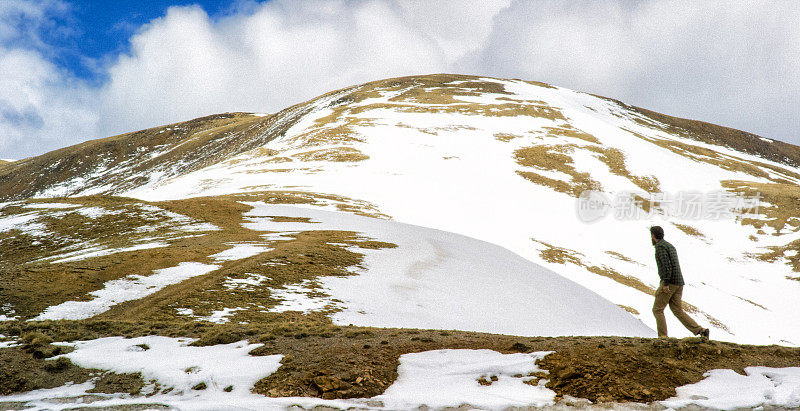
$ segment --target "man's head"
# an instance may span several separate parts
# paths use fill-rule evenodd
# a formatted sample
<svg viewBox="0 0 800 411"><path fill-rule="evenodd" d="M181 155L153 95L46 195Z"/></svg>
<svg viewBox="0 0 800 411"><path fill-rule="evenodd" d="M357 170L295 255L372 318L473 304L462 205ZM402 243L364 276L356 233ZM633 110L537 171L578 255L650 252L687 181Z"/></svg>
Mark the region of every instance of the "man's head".
<svg viewBox="0 0 800 411"><path fill-rule="evenodd" d="M659 241L664 238L664 231L662 227L658 226L651 226L650 229L651 237L651 241L654 246L658 241Z"/></svg>

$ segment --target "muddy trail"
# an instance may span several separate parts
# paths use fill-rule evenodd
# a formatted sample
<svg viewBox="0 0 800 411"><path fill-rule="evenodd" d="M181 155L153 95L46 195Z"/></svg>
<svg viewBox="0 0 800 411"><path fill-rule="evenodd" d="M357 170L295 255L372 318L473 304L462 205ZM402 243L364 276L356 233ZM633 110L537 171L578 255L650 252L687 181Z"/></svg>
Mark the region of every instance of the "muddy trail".
<svg viewBox="0 0 800 411"><path fill-rule="evenodd" d="M383 393L397 378L398 359L401 354L440 349L491 349L503 353L545 351L554 351L538 363L550 373L535 376L549 381L545 385L556 392L559 398L567 396L589 399L593 402L629 402L648 403L674 397L676 387L701 381L704 373L713 369L732 369L741 373L748 366L788 367L800 365L800 349L777 346L753 346L689 338L680 340L612 337L522 337L454 331L349 327L340 327L322 323L294 322L259 326L107 321L58 321L41 323L8 323L0 325L0 333L21 341L21 346L0 349L0 395L59 386L68 381L79 383L100 376L101 391L136 393L144 383L138 375L120 375L94 370L84 370L66 361L56 364L45 359L63 352L64 347L53 346L49 342L83 340L115 335L131 337L147 335L181 336L199 338L193 345L205 346L247 340L265 344L252 351L251 355L284 354L282 364L278 371L256 383L253 392L272 397L297 396L319 397L327 399L371 397ZM485 385L493 383L489 378L478 382Z"/></svg>

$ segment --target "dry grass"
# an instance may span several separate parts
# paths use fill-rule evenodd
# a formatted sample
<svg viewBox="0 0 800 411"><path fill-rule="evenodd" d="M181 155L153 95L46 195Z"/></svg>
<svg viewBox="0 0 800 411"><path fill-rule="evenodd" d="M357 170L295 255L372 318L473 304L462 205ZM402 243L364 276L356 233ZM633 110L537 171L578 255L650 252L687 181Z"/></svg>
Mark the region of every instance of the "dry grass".
<svg viewBox="0 0 800 411"><path fill-rule="evenodd" d="M495 133L494 136L498 141L507 142L508 142L514 139L522 137L521 135L509 133Z"/></svg>
<svg viewBox="0 0 800 411"><path fill-rule="evenodd" d="M622 151L618 149L591 145L584 148L599 154L601 161L608 167L610 172L628 179L641 189L648 193L654 193L660 191L658 179L654 176L637 176L632 174L627 168L625 162L625 157Z"/></svg>
<svg viewBox="0 0 800 411"><path fill-rule="evenodd" d="M676 223L672 223L674 226L684 233L688 235L703 239L705 236L704 234L695 228L691 226L683 224Z"/></svg>
<svg viewBox="0 0 800 411"><path fill-rule="evenodd" d="M653 128L672 134L711 144L727 147L740 151L794 167L800 166L800 147L779 141L764 141L757 135L730 128L695 120L673 117L638 107L627 105L616 100L606 99L614 102L624 108L638 114L634 119L644 125Z"/></svg>
<svg viewBox="0 0 800 411"><path fill-rule="evenodd" d="M754 177L768 179L776 183L789 183L786 177L800 178L800 174L795 172L790 169L782 168L761 162L744 160L738 157L726 155L711 149L668 139L648 137L630 130L625 130L637 137L669 150L674 153L691 159L695 161L712 165L729 171L745 173ZM785 177L771 175L765 169L766 169Z"/></svg>
<svg viewBox="0 0 800 411"><path fill-rule="evenodd" d="M336 148L332 148L308 151L292 155L293 158L303 161L322 161L345 162L356 162L368 159L370 157L351 147L338 147Z"/></svg>
<svg viewBox="0 0 800 411"><path fill-rule="evenodd" d="M577 150L588 150L596 154L597 158L606 165L611 173L624 177L646 192L651 193L660 191L658 178L651 176L637 176L631 173L626 167L624 154L620 150L592 144L582 146L571 144L560 144L556 145L538 145L519 149L514 152L517 163L524 166L559 172L570 176L570 182L549 178L532 171L517 171L521 176L535 183L549 187L557 191L577 197L585 190L601 190L602 186L599 182L593 179L589 173L580 172L575 169L571 155ZM648 200L636 194L638 204L648 213L653 204ZM585 139L579 136L575 138Z"/></svg>
<svg viewBox="0 0 800 411"><path fill-rule="evenodd" d="M600 144L600 142L597 138L590 134L584 132L575 128L568 124L563 125L565 126L557 127L544 127L545 130L547 130L547 134L551 135L567 137L571 138L575 138L586 142L596 144Z"/></svg>
<svg viewBox="0 0 800 411"><path fill-rule="evenodd" d="M620 253L615 251L608 250L604 252L616 259L640 266L644 266L645 265L632 259Z"/></svg>
<svg viewBox="0 0 800 411"><path fill-rule="evenodd" d="M796 240L782 246L769 246L765 247L766 251L759 253L750 253L746 254L747 257L756 259L760 261L773 263L785 260L787 264L791 267L793 272L800 272L800 240ZM787 276L786 278L794 280L798 278Z"/></svg>
<svg viewBox="0 0 800 411"><path fill-rule="evenodd" d="M585 268L588 272L608 278L626 286L650 295L655 294L655 288L642 283L638 278L621 274L612 268L607 266L601 266L591 265L585 262L583 254L571 249L555 246L551 244L533 239L531 240L547 247L539 252L542 259L551 263L562 264L570 263Z"/></svg>
<svg viewBox="0 0 800 411"><path fill-rule="evenodd" d="M654 295L657 290L653 287L644 283L635 277L622 274L610 267L604 265L602 266L592 265L584 260L585 256L581 253L571 249L557 246L531 238L531 240L546 247L539 251L542 259L551 263L562 264L570 263L582 267L591 273L608 278L618 283L649 295ZM685 311L690 313L701 314L713 325L718 328L726 331L730 331L728 327L720 321L712 316L700 310L695 306L683 300L682 306Z"/></svg>
<svg viewBox="0 0 800 411"><path fill-rule="evenodd" d="M751 198L759 196L763 202L757 212L764 218L742 218L741 223L745 225L750 225L759 229L767 225L776 231L775 235L779 235L787 231L794 232L800 229L800 187L794 184L776 183L769 184L744 181L727 180L722 182L722 186L731 192Z"/></svg>
<svg viewBox="0 0 800 411"><path fill-rule="evenodd" d="M618 306L622 308L629 313L634 315L638 315L640 314L639 311L631 307L619 304L617 304Z"/></svg>
<svg viewBox="0 0 800 411"><path fill-rule="evenodd" d="M549 187L559 192L578 197L584 190L599 190L603 187L597 181L592 179L589 173L579 172L574 168L573 161L569 155L575 148L571 146L559 145L539 145L516 150L514 154L518 164L524 166L560 172L570 176L570 182L552 179L530 171L516 171L520 176L537 184Z"/></svg>

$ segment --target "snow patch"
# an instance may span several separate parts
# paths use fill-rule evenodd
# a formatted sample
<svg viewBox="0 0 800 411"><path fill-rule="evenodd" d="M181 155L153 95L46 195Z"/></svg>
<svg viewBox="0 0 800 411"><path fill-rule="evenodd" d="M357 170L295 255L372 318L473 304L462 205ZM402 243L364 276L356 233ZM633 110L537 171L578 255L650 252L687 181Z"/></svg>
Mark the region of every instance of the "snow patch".
<svg viewBox="0 0 800 411"><path fill-rule="evenodd" d="M265 281L271 280L270 278L260 274L252 273L245 273L246 278L229 278L224 281L223 285L226 289L231 290L237 289L248 290L252 289L252 288L261 284Z"/></svg>
<svg viewBox="0 0 800 411"><path fill-rule="evenodd" d="M272 250L271 248L249 244L234 244L232 248L219 253L208 256L218 261L228 261L244 259Z"/></svg>
<svg viewBox="0 0 800 411"><path fill-rule="evenodd" d="M19 230L27 234L34 236L44 236L46 228L44 224L34 222L39 216L35 213L29 213L25 214L19 214L0 218L0 232L15 230Z"/></svg>
<svg viewBox="0 0 800 411"><path fill-rule="evenodd" d="M101 207L85 207L75 210L80 214L88 218L92 219L96 219L106 215L110 215L119 214L123 211L111 211Z"/></svg>
<svg viewBox="0 0 800 411"><path fill-rule="evenodd" d="M490 350L446 349L401 355L399 361L397 380L381 395L374 398L383 402L385 407L391 409L414 409L424 406L433 408L456 407L465 404L482 409L504 409L515 406L543 407L554 403L555 392L543 386L546 381L539 380L538 385L525 384L526 377L520 378L513 376L546 371L539 368L535 363L551 352L503 354ZM481 377L489 380L498 379L487 386L477 383Z"/></svg>
<svg viewBox="0 0 800 411"><path fill-rule="evenodd" d="M169 244L165 242L153 242L149 243L139 244L128 247L113 249L107 249L100 247L92 247L49 258L57 258L51 262L52 264L76 261L119 253L165 247L169 246Z"/></svg>
<svg viewBox="0 0 800 411"><path fill-rule="evenodd" d="M177 308L176 310L177 314L187 316L197 320L206 321L218 324L224 324L229 322L232 315L238 311L247 310L243 307L238 307L234 308L224 308L221 310L216 310L207 316L199 316L194 314L194 310L190 308Z"/></svg>
<svg viewBox="0 0 800 411"><path fill-rule="evenodd" d="M169 285L179 283L189 278L205 274L220 268L220 266L191 262L184 262L175 267L168 268L154 271L154 274L148 276L134 275L119 279L106 282L103 289L88 293L94 299L87 301L68 301L55 306L49 307L30 321L57 320L61 319L76 320L89 318L106 311L115 305L124 302L143 298L160 290Z"/></svg>
<svg viewBox="0 0 800 411"><path fill-rule="evenodd" d="M147 336L135 338L110 337L93 340L58 344L75 347L75 351L54 358L67 357L75 364L82 367L106 370L118 373L141 373L144 380L156 380L165 387L173 387L176 394L190 394L194 386L203 382L207 385L204 395L211 393L225 394L224 389L231 386L234 394L248 393L256 381L273 373L279 368L282 355L258 356L250 356L249 352L263 344L249 344L245 341L202 347L187 346L195 340L183 338L172 338L160 336Z"/></svg>
<svg viewBox="0 0 800 411"><path fill-rule="evenodd" d="M297 311L305 313L313 311L320 311L334 308L339 305L336 301L325 295L319 295L319 290L312 289L309 281L305 281L298 284L287 285L282 288L269 288L270 297L281 301L279 304L269 309L269 312L278 312Z"/></svg>
<svg viewBox="0 0 800 411"><path fill-rule="evenodd" d="M800 367L777 368L761 367L746 367L744 376L732 370L726 369L711 370L705 374L706 378L700 382L676 388L676 396L660 403L666 407L675 408L694 406L715 409L747 409L759 407L777 407L796 408L800 407Z"/></svg>
<svg viewBox="0 0 800 411"><path fill-rule="evenodd" d="M31 203L23 206L23 208L38 209L68 209L77 207L81 206L79 205L63 203Z"/></svg>

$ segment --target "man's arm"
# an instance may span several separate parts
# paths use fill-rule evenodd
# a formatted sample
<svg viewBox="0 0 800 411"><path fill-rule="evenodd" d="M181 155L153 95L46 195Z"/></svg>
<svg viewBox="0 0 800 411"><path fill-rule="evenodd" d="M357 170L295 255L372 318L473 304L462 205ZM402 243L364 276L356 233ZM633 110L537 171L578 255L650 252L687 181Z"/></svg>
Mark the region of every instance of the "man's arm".
<svg viewBox="0 0 800 411"><path fill-rule="evenodd" d="M656 251L655 256L658 269L658 274L664 286L671 283L672 266L673 266L671 258L668 251L665 247L656 247Z"/></svg>

